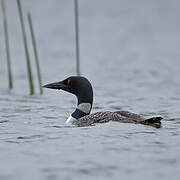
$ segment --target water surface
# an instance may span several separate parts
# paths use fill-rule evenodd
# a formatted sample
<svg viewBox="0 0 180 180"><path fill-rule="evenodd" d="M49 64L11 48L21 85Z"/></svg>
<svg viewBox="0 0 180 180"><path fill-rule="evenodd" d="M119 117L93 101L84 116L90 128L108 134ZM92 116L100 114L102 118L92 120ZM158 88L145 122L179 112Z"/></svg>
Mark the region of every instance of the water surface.
<svg viewBox="0 0 180 180"><path fill-rule="evenodd" d="M7 92L7 74L3 41L1 41L0 94L0 179L5 180L36 180L103 179L146 179L178 179L180 164L180 71L180 54L179 50L180 44L180 23L179 19L180 13L180 1L156 0L147 1L141 0L136 1L118 0L80 1L80 16L81 70L82 74L89 78L94 88L94 101L93 112L109 110L127 110L147 116L160 115L164 117L161 129L141 125L125 124L112 122L89 127L77 128L64 124L65 120L74 109L76 104L75 97L61 91L45 90L43 97L37 94L32 97L28 95L28 85L25 68L26 66L16 4L10 0L7 0L11 45L12 64L15 82L15 89L11 92ZM54 82L75 74L74 29L73 5L71 1L62 0L40 1L31 0L23 3L25 10L30 9L32 12L38 44L44 83ZM3 38L2 24L0 20L1 25L0 32Z"/></svg>

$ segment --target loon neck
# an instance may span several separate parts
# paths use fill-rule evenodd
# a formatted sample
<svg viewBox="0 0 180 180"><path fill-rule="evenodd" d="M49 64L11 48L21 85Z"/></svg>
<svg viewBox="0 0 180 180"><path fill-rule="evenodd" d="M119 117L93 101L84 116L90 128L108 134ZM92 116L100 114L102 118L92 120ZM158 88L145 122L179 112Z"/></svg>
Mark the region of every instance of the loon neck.
<svg viewBox="0 0 180 180"><path fill-rule="evenodd" d="M91 103L80 103L82 104L78 104L75 110L69 117L66 122L67 123L72 122L72 121L80 119L80 118L89 114L90 114L91 109L92 107Z"/></svg>

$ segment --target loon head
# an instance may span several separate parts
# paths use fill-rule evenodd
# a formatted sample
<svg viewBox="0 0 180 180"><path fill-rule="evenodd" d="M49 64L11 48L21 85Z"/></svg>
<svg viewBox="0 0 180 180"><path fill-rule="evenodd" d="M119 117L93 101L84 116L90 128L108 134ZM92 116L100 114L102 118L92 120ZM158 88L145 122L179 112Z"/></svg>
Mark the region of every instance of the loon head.
<svg viewBox="0 0 180 180"><path fill-rule="evenodd" d="M58 82L56 82L44 85L43 87L48 88L60 90L64 90L65 91L73 94L77 97L78 101L78 104L76 109L70 116L66 122L69 122L75 120L73 119L78 119L84 116L89 114L91 110L93 102L93 90L91 84L87 78L80 76L71 76L62 81Z"/></svg>

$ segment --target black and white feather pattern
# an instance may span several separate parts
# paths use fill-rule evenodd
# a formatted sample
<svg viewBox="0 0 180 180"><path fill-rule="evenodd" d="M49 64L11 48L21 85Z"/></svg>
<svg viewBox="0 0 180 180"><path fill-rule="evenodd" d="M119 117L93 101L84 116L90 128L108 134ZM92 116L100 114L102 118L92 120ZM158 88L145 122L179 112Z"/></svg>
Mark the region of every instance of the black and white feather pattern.
<svg viewBox="0 0 180 180"><path fill-rule="evenodd" d="M73 124L79 126L87 126L92 125L96 123L105 123L110 121L114 121L126 123L137 123L148 124L149 122L149 125L152 124L156 123L160 124L160 119L161 121L162 117L156 117L148 119L146 119L142 116L137 114L126 111L118 111L114 112L106 111L104 112L99 112L88 115L85 116L79 119L74 121Z"/></svg>

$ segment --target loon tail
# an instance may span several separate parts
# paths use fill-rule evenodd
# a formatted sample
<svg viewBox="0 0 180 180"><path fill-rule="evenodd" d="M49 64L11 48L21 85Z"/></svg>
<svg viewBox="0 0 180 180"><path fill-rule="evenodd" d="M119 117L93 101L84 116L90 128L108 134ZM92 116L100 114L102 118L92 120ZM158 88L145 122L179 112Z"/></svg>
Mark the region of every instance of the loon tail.
<svg viewBox="0 0 180 180"><path fill-rule="evenodd" d="M156 117L149 118L140 122L141 124L153 126L153 127L160 128L161 126L161 120L164 119L160 116Z"/></svg>

